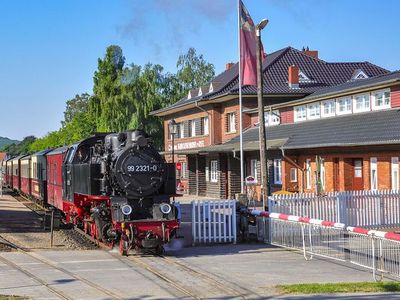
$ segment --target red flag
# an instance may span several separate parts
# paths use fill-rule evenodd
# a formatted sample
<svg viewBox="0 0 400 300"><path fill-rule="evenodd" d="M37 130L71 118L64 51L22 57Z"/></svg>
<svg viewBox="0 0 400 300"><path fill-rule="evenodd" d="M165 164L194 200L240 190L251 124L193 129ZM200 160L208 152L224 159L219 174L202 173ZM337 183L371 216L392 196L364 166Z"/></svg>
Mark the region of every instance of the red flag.
<svg viewBox="0 0 400 300"><path fill-rule="evenodd" d="M256 28L253 21L250 16L242 1L240 0L240 40L240 58L242 85L257 85L256 60Z"/></svg>

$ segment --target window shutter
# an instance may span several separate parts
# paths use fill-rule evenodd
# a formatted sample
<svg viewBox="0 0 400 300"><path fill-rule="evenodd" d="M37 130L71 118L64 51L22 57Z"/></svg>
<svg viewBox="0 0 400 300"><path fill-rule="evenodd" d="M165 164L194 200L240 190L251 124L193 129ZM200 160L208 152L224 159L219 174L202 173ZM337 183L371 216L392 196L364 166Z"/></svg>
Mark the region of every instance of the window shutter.
<svg viewBox="0 0 400 300"><path fill-rule="evenodd" d="M225 132L228 132L229 130L229 113L227 114L225 114Z"/></svg>
<svg viewBox="0 0 400 300"><path fill-rule="evenodd" d="M189 137L189 121L185 121L182 123L184 126L184 137Z"/></svg>
<svg viewBox="0 0 400 300"><path fill-rule="evenodd" d="M204 135L204 121L205 123L204 119L206 119L204 117L200 119L200 135Z"/></svg>
<svg viewBox="0 0 400 300"><path fill-rule="evenodd" d="M194 120L195 124L195 128L196 136L198 136L202 135L201 124L201 119L199 118Z"/></svg>

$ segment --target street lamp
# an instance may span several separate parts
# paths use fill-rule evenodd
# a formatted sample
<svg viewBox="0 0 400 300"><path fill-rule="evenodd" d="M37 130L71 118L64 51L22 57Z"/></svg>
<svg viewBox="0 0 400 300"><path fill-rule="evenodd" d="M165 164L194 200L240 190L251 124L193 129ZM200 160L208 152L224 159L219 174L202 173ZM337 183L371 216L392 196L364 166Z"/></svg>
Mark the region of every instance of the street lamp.
<svg viewBox="0 0 400 300"><path fill-rule="evenodd" d="M263 19L256 27L256 49L257 71L257 94L258 104L259 126L259 137L260 153L261 175L261 189L263 205L264 211L266 207L266 202L268 195L268 174L266 148L265 122L264 111L263 91L262 68L262 57L263 53L261 53L261 30L265 28L268 23L268 19Z"/></svg>
<svg viewBox="0 0 400 300"><path fill-rule="evenodd" d="M174 172L176 173L175 161L174 154L174 142L175 136L177 133L178 126L175 120L173 119L172 118L169 122L168 126L169 128L169 133L171 134L172 140L172 161L174 168ZM173 201L175 202L175 194L173 197ZM176 180L174 184L175 185L175 189L176 189ZM177 192L175 190L175 193L174 194Z"/></svg>
<svg viewBox="0 0 400 300"><path fill-rule="evenodd" d="M175 136L177 133L177 128L178 126L175 120L173 119L169 121L169 133L171 134L172 140L172 163L174 163L174 142Z"/></svg>

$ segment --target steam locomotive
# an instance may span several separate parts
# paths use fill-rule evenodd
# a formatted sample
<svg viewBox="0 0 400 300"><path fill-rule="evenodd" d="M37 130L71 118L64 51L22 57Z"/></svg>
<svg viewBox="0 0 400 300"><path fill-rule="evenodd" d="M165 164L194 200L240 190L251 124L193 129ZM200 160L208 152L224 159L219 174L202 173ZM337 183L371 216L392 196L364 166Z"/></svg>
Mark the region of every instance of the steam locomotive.
<svg viewBox="0 0 400 300"><path fill-rule="evenodd" d="M67 222L78 226L95 239L112 246L119 245L120 254L125 255L135 250L150 250L161 254L164 244L170 242L179 227L179 206L169 200L176 191L175 166L166 162L153 146L150 138L142 130L130 130L122 133L97 134L67 148L62 147L8 160L5 165L6 171L6 184L18 191L55 207L63 213Z"/></svg>

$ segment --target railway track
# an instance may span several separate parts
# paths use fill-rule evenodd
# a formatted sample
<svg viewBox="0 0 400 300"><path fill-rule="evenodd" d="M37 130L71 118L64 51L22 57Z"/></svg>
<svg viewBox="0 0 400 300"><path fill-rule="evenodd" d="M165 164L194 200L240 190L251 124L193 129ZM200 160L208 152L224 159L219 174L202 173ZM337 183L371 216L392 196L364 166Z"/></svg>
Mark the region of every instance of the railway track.
<svg viewBox="0 0 400 300"><path fill-rule="evenodd" d="M3 243L10 247L14 248L19 252L37 261L74 279L74 280L84 284L106 296L111 297L111 299L124 299L124 298L108 290L97 284L63 268L59 266L47 259L34 252L30 252L0 237L0 243ZM38 283L43 286L47 288L48 290L62 299L76 299L76 297L72 297L68 295L64 292L59 289L55 288L52 283L47 282L32 272L15 263L11 260L4 257L0 255L0 261L9 266L21 272L31 278Z"/></svg>

